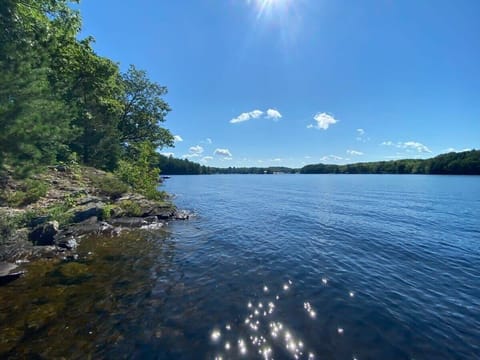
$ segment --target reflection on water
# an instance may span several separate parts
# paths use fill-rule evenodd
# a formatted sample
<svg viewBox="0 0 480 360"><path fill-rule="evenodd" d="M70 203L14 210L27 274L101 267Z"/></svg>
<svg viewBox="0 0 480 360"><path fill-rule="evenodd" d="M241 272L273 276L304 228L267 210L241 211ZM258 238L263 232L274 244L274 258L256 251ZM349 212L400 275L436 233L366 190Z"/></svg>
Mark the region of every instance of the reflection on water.
<svg viewBox="0 0 480 360"><path fill-rule="evenodd" d="M81 243L77 261L45 261L25 265L28 271L25 277L0 288L0 358L216 359L440 359L449 358L478 359L480 352L480 267L480 234L477 215L480 210L480 185L464 178L347 176L211 177L171 178L169 191L180 194L176 202L181 207L196 210L198 216L189 221L170 224L168 230L144 230L111 238L91 237Z"/></svg>
<svg viewBox="0 0 480 360"><path fill-rule="evenodd" d="M288 304L284 304L284 300L289 299L292 292L293 284L292 280L288 280L277 291L271 290L267 285L263 286L263 294L249 300L245 307L245 317L243 321L228 321L223 328L215 328L211 330L210 336L211 344L216 350L215 359L237 359L259 357L265 359L286 358L311 360L316 358L314 350L303 338L302 331L296 332L289 327L289 318L302 316L308 321L316 322L316 312L309 301L303 302L303 313L301 307L291 308ZM341 327L337 327L337 336L342 336L345 330ZM344 296L353 298L354 291L350 291ZM324 277L321 284L326 285L325 279ZM358 359L353 353L351 359ZM278 315L280 313L288 316Z"/></svg>

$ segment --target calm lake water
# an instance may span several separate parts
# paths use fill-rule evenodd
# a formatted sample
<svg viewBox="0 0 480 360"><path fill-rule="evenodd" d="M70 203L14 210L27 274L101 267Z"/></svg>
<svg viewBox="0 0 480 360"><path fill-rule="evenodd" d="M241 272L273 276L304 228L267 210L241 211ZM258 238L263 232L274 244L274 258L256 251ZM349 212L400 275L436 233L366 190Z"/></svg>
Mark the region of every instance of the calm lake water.
<svg viewBox="0 0 480 360"><path fill-rule="evenodd" d="M221 175L215 176L175 176L165 182L164 189L175 195L178 207L192 211L197 215L189 221L172 223L167 232L138 232L112 239L91 238L82 242L79 262L32 266L26 277L0 289L0 353L13 358L29 356L83 358L196 359L232 358L325 359L480 359L480 178L447 176L337 175Z"/></svg>

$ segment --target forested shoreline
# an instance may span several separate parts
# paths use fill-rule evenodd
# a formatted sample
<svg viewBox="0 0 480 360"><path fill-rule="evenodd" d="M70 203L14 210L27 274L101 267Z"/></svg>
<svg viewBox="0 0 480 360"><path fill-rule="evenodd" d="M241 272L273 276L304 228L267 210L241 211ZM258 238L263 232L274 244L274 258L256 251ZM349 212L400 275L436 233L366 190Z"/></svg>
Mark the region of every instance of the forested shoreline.
<svg viewBox="0 0 480 360"><path fill-rule="evenodd" d="M168 89L150 80L145 72L131 65L126 72L121 71L119 64L108 58L99 55L93 50L94 37L80 38L81 24L80 12L73 7L79 1L59 0L3 0L0 6L0 172L4 191L6 178L27 179L51 166L85 165L115 173L119 179L145 195L155 198L159 172L157 150L165 146L173 146L174 139L171 133L161 126L170 110L169 105L162 99Z"/></svg>
<svg viewBox="0 0 480 360"><path fill-rule="evenodd" d="M317 164L307 165L301 168L273 167L267 167L263 168L259 167L234 167L222 168L210 167L193 162L186 159L178 159L171 157L161 156L159 163L163 175L191 175L214 174L263 174L286 173L319 174L409 174L464 175L480 175L480 150L472 150L461 152L452 152L444 154L428 159L411 159L371 162L365 162L342 165L324 164Z"/></svg>

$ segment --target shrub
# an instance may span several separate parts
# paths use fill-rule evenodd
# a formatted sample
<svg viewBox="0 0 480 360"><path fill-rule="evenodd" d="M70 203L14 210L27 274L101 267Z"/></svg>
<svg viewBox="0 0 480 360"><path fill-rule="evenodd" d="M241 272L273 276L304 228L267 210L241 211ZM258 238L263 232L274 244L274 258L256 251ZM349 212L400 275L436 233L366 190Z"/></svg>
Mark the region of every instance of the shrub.
<svg viewBox="0 0 480 360"><path fill-rule="evenodd" d="M146 142L136 145L135 151L131 152L135 154L132 158L120 160L118 166L116 173L119 178L133 188L133 190L145 196L150 199L156 200L160 200L163 198L163 194L157 190L160 170L156 165L155 159L157 158L153 146L149 143Z"/></svg>
<svg viewBox="0 0 480 360"><path fill-rule="evenodd" d="M21 184L18 189L12 192L5 194L7 204L10 206L24 206L28 205L37 201L41 198L45 196L48 190L48 185L44 182L40 180L28 179Z"/></svg>
<svg viewBox="0 0 480 360"><path fill-rule="evenodd" d="M110 219L112 215L113 210L117 207L116 206L112 204L107 204L102 208L102 212L101 217L103 221Z"/></svg>
<svg viewBox="0 0 480 360"><path fill-rule="evenodd" d="M49 217L49 220L56 220L62 226L71 223L73 218L73 213L70 211L71 207L67 202L63 202L63 203L56 204L52 206L47 209L47 213Z"/></svg>
<svg viewBox="0 0 480 360"><path fill-rule="evenodd" d="M142 214L142 210L139 204L133 201L129 200L124 200L119 203L120 207L125 211L127 216L131 216L135 217L143 215Z"/></svg>
<svg viewBox="0 0 480 360"><path fill-rule="evenodd" d="M112 174L108 174L100 177L92 177L90 178L94 186L98 189L100 193L109 197L112 199L117 199L123 194L129 191L129 186L125 183Z"/></svg>
<svg viewBox="0 0 480 360"><path fill-rule="evenodd" d="M10 237L13 233L16 228L16 224L12 216L9 216L4 214L0 214L0 243L4 241Z"/></svg>

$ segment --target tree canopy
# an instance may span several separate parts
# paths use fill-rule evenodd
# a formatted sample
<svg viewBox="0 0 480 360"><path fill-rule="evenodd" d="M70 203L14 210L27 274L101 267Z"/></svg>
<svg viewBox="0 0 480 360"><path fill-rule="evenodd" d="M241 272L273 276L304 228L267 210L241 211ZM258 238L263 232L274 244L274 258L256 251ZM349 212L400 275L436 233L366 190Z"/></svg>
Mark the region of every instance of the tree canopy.
<svg viewBox="0 0 480 360"><path fill-rule="evenodd" d="M81 25L80 14L70 6L79 1L57 0L3 0L0 5L0 125L0 170L10 169L19 176L41 166L67 160L73 156L85 164L108 170L115 170L122 159L130 161L141 154L151 153L150 160L155 164L158 159L155 152L144 151L148 148L158 149L164 146L173 146L173 135L162 126L170 109L164 98L168 89L149 80L145 71L139 70L132 64L126 73L121 73L119 65L110 59L97 55L92 46L93 38L79 39Z"/></svg>

